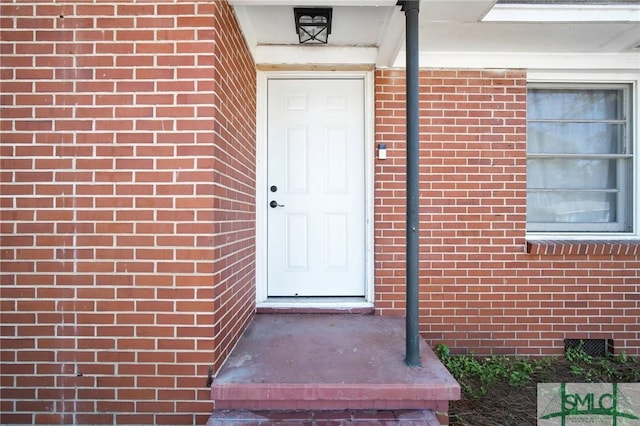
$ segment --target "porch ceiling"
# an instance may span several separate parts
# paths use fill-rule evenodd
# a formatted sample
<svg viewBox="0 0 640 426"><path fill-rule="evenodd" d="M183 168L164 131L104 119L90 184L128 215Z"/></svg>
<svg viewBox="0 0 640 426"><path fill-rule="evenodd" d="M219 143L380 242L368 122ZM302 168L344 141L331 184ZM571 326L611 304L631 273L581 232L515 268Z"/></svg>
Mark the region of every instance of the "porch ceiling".
<svg viewBox="0 0 640 426"><path fill-rule="evenodd" d="M554 57L567 60L587 54L600 58L616 58L610 63L611 68L637 69L640 65L640 0L605 5L600 2L588 5L532 4L511 4L494 0L421 0L420 21L420 54L421 66L509 66L531 67L527 62L532 57ZM404 15L396 4L396 0L263 0L230 0L255 60L259 64L374 64L379 67L404 66ZM299 45L294 27L293 6L322 6L333 7L332 32L327 45ZM496 58L508 58L503 64Z"/></svg>

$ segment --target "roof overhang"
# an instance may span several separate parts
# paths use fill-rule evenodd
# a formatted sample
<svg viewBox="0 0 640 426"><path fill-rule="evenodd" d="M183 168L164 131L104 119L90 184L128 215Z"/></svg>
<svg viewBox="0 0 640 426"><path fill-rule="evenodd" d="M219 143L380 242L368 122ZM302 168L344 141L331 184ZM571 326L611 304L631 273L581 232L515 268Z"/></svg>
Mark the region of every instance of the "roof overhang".
<svg viewBox="0 0 640 426"><path fill-rule="evenodd" d="M634 70L640 69L640 2L581 2L561 1L433 0L421 0L420 19L420 63L421 67L502 68L557 68L560 63L563 67L579 69L592 68L596 63L600 68ZM378 67L404 67L404 16L395 0L329 0L319 3L315 0L228 0L234 9L243 33L256 63L264 65L296 64L315 65L374 65ZM294 29L293 6L320 6L333 8L332 32L327 45L300 45Z"/></svg>

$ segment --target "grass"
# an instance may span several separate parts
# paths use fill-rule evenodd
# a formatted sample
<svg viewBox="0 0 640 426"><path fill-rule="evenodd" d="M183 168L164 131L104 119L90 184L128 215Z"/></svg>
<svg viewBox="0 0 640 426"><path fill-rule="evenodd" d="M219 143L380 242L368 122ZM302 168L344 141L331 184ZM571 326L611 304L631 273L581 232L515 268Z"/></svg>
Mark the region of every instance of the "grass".
<svg viewBox="0 0 640 426"><path fill-rule="evenodd" d="M498 356L480 357L473 355L451 355L449 348L445 345L437 345L436 354L460 384L462 389L462 397L460 401L451 402L449 413L451 426L471 425L476 426L506 426L510 425L525 426L537 424L537 383L574 383L578 382L627 383L640 381L640 360L624 353L611 357L595 358L588 355L581 347L568 349L564 357L532 358Z"/></svg>

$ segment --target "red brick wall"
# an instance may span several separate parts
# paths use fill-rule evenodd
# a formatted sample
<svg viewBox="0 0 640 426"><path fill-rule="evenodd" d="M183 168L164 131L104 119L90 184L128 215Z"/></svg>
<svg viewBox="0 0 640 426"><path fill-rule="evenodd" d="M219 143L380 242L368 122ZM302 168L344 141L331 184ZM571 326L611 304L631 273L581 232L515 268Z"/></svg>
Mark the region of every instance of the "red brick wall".
<svg viewBox="0 0 640 426"><path fill-rule="evenodd" d="M214 173L215 191L213 244L215 248L213 268L215 282L214 297L216 345L215 349L214 370L218 369L233 347L255 310L255 193L256 153L255 149L256 129L256 70L230 7L218 1L219 12L215 28L217 36L216 67L216 121L215 134L217 138L214 150L215 169Z"/></svg>
<svg viewBox="0 0 640 426"><path fill-rule="evenodd" d="M458 352L536 355L560 354L563 349L563 338L613 338L616 350L640 354L640 297L640 252L637 245L557 243L547 247L526 245L526 73L522 71L488 71L422 70L420 74L420 174L421 178L420 327L422 334L431 344L445 343ZM376 276L376 306L380 314L404 314L405 197L404 71L379 69L376 73L376 143L386 143L390 159L377 161L375 198Z"/></svg>
<svg viewBox="0 0 640 426"><path fill-rule="evenodd" d="M255 72L226 3L194 1L104 2L67 1L62 3L43 1L4 1L0 7L1 93L1 217L1 410L3 423L83 423L203 424L213 408L206 383L209 367L217 368L235 336L251 315L254 219L247 206L253 198L253 139L255 131ZM218 167L228 154L244 156L244 168L226 169ZM228 229L230 216L240 220L231 233ZM233 319L227 314L231 308L238 313ZM226 69L237 75L226 80Z"/></svg>

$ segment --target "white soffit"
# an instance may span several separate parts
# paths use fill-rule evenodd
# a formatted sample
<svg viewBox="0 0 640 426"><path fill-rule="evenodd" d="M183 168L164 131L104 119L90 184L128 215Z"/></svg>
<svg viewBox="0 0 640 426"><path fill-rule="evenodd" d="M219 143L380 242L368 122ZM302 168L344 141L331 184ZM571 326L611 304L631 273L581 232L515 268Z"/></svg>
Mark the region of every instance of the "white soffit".
<svg viewBox="0 0 640 426"><path fill-rule="evenodd" d="M570 4L552 0L534 0L530 3L518 0L511 3L494 0L421 0L420 17L420 66L479 68L487 67L540 69L563 68L586 69L591 66L606 69L627 69L640 68L640 1L631 3L591 1L583 3L567 0ZM233 7L250 50L257 64L301 64L305 65L326 64L374 64L378 67L404 67L405 17L395 0L257 0L228 0ZM327 45L299 45L294 27L293 8L297 6L319 6L334 7L332 31Z"/></svg>
<svg viewBox="0 0 640 426"><path fill-rule="evenodd" d="M507 3L490 4L482 13L481 6L487 6L486 2L466 0L424 0L424 10L433 5L438 11L437 18L433 18L434 14L420 14L420 67L556 69L579 69L634 70L640 69L640 4L580 4L564 5L557 2L553 4ZM516 20L504 15L505 20L494 20L491 14L500 9L516 11L513 15L521 19ZM405 67L405 52L401 51L393 65L395 67ZM448 10L454 12L456 6L463 6L464 14L442 13ZM525 10L540 12L535 15L526 15ZM599 19L592 19L594 10L598 11ZM475 19L468 13L473 10L476 15ZM581 14L581 10L589 10L588 14ZM627 12L636 10L633 17ZM636 20L615 21L623 18ZM625 12L622 18L617 12Z"/></svg>
<svg viewBox="0 0 640 426"><path fill-rule="evenodd" d="M482 22L640 22L640 5L631 4L617 5L587 4L582 5L576 4L515 4L501 3L496 5L483 17Z"/></svg>
<svg viewBox="0 0 640 426"><path fill-rule="evenodd" d="M404 40L404 19L396 0L326 0L319 3L315 0L298 0L294 3L289 0L228 0L233 7L248 46L257 64L376 64L380 66L388 66L395 60ZM307 7L333 7L332 31L327 45L299 45L295 30L293 12L293 8L298 6Z"/></svg>
<svg viewBox="0 0 640 426"><path fill-rule="evenodd" d="M261 6L270 5L274 6L305 7L322 7L345 6L362 6L375 7L394 6L397 4L397 0L328 0L324 1L318 0L296 0L293 2L290 0L228 0L232 6Z"/></svg>

